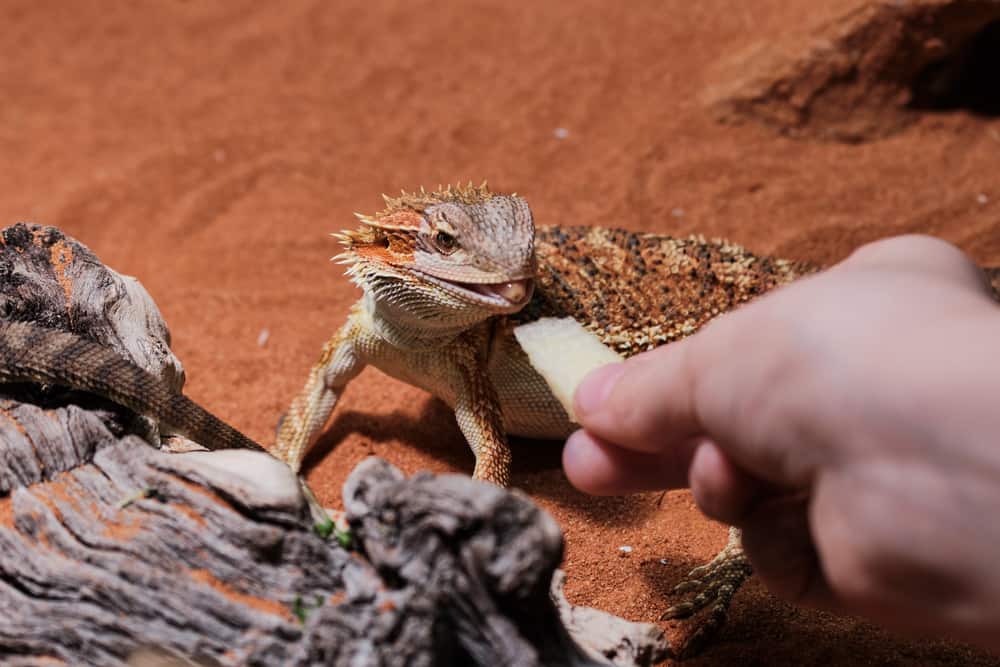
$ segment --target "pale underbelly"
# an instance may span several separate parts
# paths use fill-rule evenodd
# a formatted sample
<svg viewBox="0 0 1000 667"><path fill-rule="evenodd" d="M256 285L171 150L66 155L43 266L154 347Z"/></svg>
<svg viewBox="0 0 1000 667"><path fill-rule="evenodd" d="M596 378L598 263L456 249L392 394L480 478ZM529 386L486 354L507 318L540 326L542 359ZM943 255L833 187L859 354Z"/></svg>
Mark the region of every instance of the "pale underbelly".
<svg viewBox="0 0 1000 667"><path fill-rule="evenodd" d="M507 366L505 372L492 374L504 416L506 429L509 434L523 437L545 439L564 439L578 427L570 422L564 409L551 393L546 383L529 365L526 369Z"/></svg>
<svg viewBox="0 0 1000 667"><path fill-rule="evenodd" d="M564 439L578 427L570 422L564 409L551 393L546 383L528 363L525 356L518 349L495 357L487 370L500 402L506 432L514 436L542 439ZM418 358L423 355L410 355L405 363L385 363L377 364L382 371L407 383L425 390L454 408L456 401L456 391L447 375L434 357Z"/></svg>

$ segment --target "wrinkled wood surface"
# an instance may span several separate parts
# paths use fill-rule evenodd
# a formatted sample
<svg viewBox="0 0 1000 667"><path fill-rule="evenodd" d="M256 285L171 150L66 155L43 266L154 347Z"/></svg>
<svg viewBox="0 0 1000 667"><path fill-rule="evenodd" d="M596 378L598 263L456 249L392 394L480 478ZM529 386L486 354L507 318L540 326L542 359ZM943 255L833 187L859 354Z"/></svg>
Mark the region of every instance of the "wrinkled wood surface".
<svg viewBox="0 0 1000 667"><path fill-rule="evenodd" d="M594 610L577 610L567 603L553 574L562 554L562 536L554 521L521 495L458 476L417 475L410 479L379 459L363 462L343 490L354 550L315 535L295 478L283 464L257 451L227 451L172 454L150 447L156 427L103 400L55 387L0 386L0 654L4 664L146 664L161 652L223 665L536 665L649 664L665 657L665 641L655 626L629 623ZM151 299L138 282L107 269L84 247L51 228L18 225L2 231L0 282L3 318L34 320L96 339L181 387L184 371L169 349L169 333Z"/></svg>

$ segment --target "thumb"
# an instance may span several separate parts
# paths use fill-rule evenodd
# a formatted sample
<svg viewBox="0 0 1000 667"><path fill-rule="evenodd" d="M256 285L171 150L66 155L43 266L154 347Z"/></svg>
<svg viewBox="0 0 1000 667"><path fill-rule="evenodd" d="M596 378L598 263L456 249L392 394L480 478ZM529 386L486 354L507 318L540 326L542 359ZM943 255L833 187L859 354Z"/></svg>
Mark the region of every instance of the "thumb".
<svg viewBox="0 0 1000 667"><path fill-rule="evenodd" d="M586 377L575 394L574 410L581 425L591 435L620 447L642 453L656 453L690 440L703 431L695 409L694 395L698 374L691 366L688 352L696 338L689 338L640 354L621 363L599 368Z"/></svg>

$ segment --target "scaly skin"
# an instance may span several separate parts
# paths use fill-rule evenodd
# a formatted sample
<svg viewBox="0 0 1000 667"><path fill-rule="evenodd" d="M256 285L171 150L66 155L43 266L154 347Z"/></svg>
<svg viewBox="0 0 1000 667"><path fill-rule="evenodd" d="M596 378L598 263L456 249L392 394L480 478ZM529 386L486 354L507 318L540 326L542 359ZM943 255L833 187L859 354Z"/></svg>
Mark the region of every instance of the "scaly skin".
<svg viewBox="0 0 1000 667"><path fill-rule="evenodd" d="M267 452L265 448L171 387L159 378L109 348L75 334L40 326L31 322L0 321L0 383L29 383L60 386L97 395L127 408L140 415L152 418L160 427L187 438L210 450L240 448ZM317 529L323 531L332 525L329 515L319 504L308 485L300 478L300 487Z"/></svg>
<svg viewBox="0 0 1000 667"><path fill-rule="evenodd" d="M458 425L477 457L473 477L507 486L511 455L505 434L554 439L565 438L576 428L512 336L514 326L546 316L573 317L626 357L690 335L715 316L814 269L808 265L757 256L731 243L700 238L680 239L613 229L578 227L543 227L536 230L526 202L515 195L492 194L485 185L386 198L387 209L371 217L358 215L362 228L337 235L346 250L338 258L364 294L351 310L346 322L327 344L281 424L273 453L297 471L308 448L315 442L348 382L369 364L390 375L427 390L454 408ZM691 573L692 580L681 587L692 599L667 610L668 617L686 617L712 604L712 614L686 645L689 652L722 623L731 598L750 572L735 529L727 546L712 563Z"/></svg>
<svg viewBox="0 0 1000 667"><path fill-rule="evenodd" d="M211 449L246 448L264 451L262 447L153 375L109 348L74 334L43 327L29 322L0 322L0 383L26 382L64 386L98 395L169 426L173 431Z"/></svg>

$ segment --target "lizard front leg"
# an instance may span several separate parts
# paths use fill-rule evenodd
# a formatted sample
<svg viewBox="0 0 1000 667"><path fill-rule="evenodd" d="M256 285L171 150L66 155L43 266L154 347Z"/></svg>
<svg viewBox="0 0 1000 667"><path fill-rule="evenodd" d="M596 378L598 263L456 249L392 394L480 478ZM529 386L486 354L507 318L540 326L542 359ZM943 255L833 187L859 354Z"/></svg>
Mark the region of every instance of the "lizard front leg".
<svg viewBox="0 0 1000 667"><path fill-rule="evenodd" d="M689 618L705 608L710 608L708 616L694 631L682 646L674 650L678 658L685 658L697 653L725 622L729 607L735 594L751 574L751 567L743 549L741 530L731 526L727 543L721 552L710 562L691 571L688 575L689 579L675 587L674 594L690 594L690 598L671 607L663 615L660 620Z"/></svg>
<svg viewBox="0 0 1000 667"><path fill-rule="evenodd" d="M352 315L342 328L324 345L320 358L311 370L305 386L294 399L279 426L277 440L270 453L286 463L294 472L298 473L304 456L317 439L348 382L360 373L366 364L358 352L357 345L360 328Z"/></svg>
<svg viewBox="0 0 1000 667"><path fill-rule="evenodd" d="M460 429L471 447L476 459L473 478L490 482L503 487L509 486L510 476L511 454L507 438L498 394L488 374L485 360L470 347L459 351L457 367L458 372L455 414Z"/></svg>

